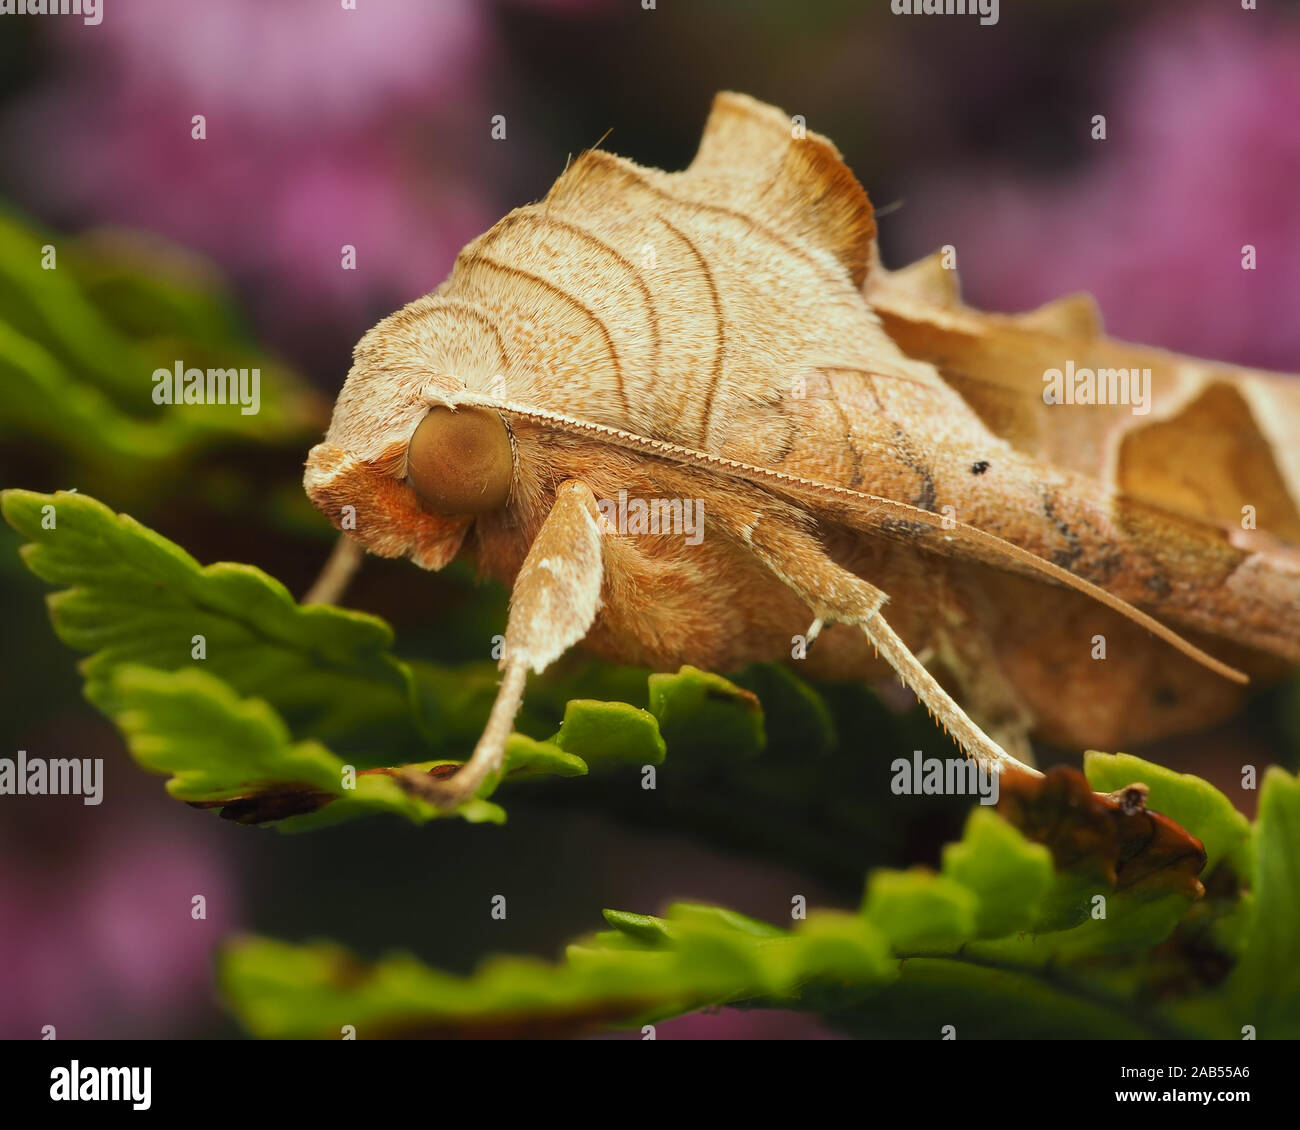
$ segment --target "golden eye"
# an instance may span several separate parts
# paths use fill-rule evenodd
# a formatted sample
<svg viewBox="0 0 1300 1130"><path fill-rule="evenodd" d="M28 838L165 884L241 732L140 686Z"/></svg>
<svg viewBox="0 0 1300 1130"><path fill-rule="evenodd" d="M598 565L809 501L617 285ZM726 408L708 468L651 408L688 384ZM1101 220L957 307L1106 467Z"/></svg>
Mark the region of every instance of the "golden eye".
<svg viewBox="0 0 1300 1130"><path fill-rule="evenodd" d="M408 480L428 509L445 516L480 514L497 509L506 502L513 479L513 459L510 440L503 418L494 411L472 407L457 408L433 407L412 434L408 452Z"/></svg>

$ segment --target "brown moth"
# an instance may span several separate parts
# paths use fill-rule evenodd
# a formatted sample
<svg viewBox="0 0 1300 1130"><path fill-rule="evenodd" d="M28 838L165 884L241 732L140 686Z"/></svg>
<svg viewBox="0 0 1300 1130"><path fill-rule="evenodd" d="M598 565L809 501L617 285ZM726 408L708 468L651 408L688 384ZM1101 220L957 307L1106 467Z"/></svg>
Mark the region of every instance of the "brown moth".
<svg viewBox="0 0 1300 1130"><path fill-rule="evenodd" d="M1070 746L1142 740L1205 724L1234 709L1246 678L1300 663L1300 564L1286 541L1300 542L1297 394L1279 381L1106 341L1073 304L1010 319L970 311L928 266L886 273L876 259L872 205L833 144L745 95L718 95L695 160L682 174L646 169L600 150L582 153L540 202L516 210L464 249L443 285L376 325L360 342L326 437L309 455L304 485L316 507L370 551L438 570L463 550L512 591L499 694L472 759L448 782L410 774L406 784L444 805L465 800L500 763L529 669L538 673L576 643L619 662L730 671L752 661L799 657L825 624L836 623L804 661L816 677L872 680L894 670L972 756L991 769L1027 760L1031 733ZM1141 418L1094 405L1043 403L1043 369L1069 361L1152 366L1155 410ZM610 523L614 500L662 500L704 516L701 538ZM1242 531L1237 498L1259 507L1259 531ZM1216 433L1230 403L1233 439Z"/></svg>

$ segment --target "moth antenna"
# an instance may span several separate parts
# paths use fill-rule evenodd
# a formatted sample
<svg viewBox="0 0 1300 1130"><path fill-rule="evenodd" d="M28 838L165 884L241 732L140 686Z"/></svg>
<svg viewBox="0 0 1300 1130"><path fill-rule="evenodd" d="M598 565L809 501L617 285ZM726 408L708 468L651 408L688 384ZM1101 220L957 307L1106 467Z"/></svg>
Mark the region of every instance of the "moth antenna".
<svg viewBox="0 0 1300 1130"><path fill-rule="evenodd" d="M1141 626L1198 664L1235 683L1246 685L1250 680L1243 672L1219 660L1146 613L1090 581L993 534L906 503L695 450L665 441L653 439L619 429L466 391L457 398L459 403L482 405L558 431L599 438L613 445L680 464L700 466L798 497L811 493L838 503L874 503L871 513L879 511L942 530L947 535L978 544L1085 595Z"/></svg>

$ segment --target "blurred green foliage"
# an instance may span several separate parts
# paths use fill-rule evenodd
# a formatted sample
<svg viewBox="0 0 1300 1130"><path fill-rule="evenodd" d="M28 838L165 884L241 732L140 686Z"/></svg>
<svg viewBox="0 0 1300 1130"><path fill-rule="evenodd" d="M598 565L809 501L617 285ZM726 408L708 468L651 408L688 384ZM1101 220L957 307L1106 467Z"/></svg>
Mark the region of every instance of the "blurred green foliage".
<svg viewBox="0 0 1300 1130"><path fill-rule="evenodd" d="M853 1032L941 1015L980 1034L1220 1035L1251 1022L1278 1036L1300 1032L1300 982L1289 969L1289 942L1300 933L1300 784L1279 769L1269 775L1255 829L1207 782L1129 757L1092 754L1085 763L1091 786L1102 792L1147 783L1152 806L1177 817L1204 842L1209 874L1226 876L1201 903L1157 870L1154 881L1122 887L1087 851L1064 863L986 809L971 812L962 839L944 850L941 871L876 869L869 877L860 915L815 911L788 932L752 922L719 908L676 908L665 920L609 914L615 931L574 944L560 967L523 959L495 961L470 980L449 977L402 956L367 969L333 946L301 948L250 940L228 951L223 976L227 995L255 1033L274 1036L327 1034L350 1022L384 1035L496 1029L524 1034L659 1019L718 1003L807 1008ZM22 557L42 579L65 587L49 600L56 630L69 646L93 653L82 665L90 699L116 721L141 767L168 775L171 795L241 820L301 829L384 811L422 822L437 814L382 773L362 773L345 786L345 761L325 743L339 742L359 766L435 765L456 745L440 721L467 701L439 699L455 682L453 670L405 664L391 655L392 631L374 617L330 607L300 607L275 580L246 565L201 566L171 542L83 494L7 491L4 517L29 540ZM679 755L688 766L686 792L706 808L716 799L703 783L711 771L739 772L765 760L766 732L759 695L715 675L686 668L674 676L650 676L647 711L629 703L569 700L560 729L547 742L516 734L505 776L584 775L589 765L672 776ZM834 729L829 706L793 676L763 669L748 676L775 701L795 702L808 720L814 756L824 758ZM472 822L502 820L492 783L458 813ZM1201 969L1208 948L1234 973L1211 986ZM807 764L787 745L769 764L806 775ZM1104 895L1105 915L1089 913Z"/></svg>
<svg viewBox="0 0 1300 1130"><path fill-rule="evenodd" d="M253 343L220 281L202 261L146 237L105 231L69 240L38 229L0 207L0 440L39 454L40 463L57 462L63 474L127 501L192 489L198 478L187 474L212 448L240 449L307 441L324 419L324 400ZM179 361L192 368L260 368L261 401L257 414L245 414L227 405L194 404L177 413L153 402L155 369L171 369Z"/></svg>
<svg viewBox="0 0 1300 1130"><path fill-rule="evenodd" d="M238 939L227 948L220 968L223 992L251 1031L262 1037L336 1037L350 1024L359 1036L567 1035L650 1023L712 1005L808 1009L850 1034L938 1039L950 1024L956 1037L1240 1038L1247 1025L1262 1039L1300 1036L1300 980L1284 944L1300 932L1300 890L1294 868L1300 857L1300 781L1275 768L1265 782L1260 818L1253 830L1262 870L1241 880L1256 887L1255 905L1234 940L1235 975L1212 986L1196 976L1200 950L1181 934L1191 898L1110 899L1105 918L1044 920L1052 885L1071 885L1069 870L1054 873L1050 854L986 808L971 811L962 840L946 849L943 871L876 871L868 879L866 900L858 913L815 910L786 930L715 907L676 905L662 918L606 911L611 930L574 942L560 964L494 957L469 978L450 977L401 954L368 966L328 942L300 947L262 939ZM1213 801L1197 781L1165 779L1162 790L1171 802L1205 813L1204 833L1231 821L1226 797ZM1160 776L1160 767L1139 763L1141 777Z"/></svg>

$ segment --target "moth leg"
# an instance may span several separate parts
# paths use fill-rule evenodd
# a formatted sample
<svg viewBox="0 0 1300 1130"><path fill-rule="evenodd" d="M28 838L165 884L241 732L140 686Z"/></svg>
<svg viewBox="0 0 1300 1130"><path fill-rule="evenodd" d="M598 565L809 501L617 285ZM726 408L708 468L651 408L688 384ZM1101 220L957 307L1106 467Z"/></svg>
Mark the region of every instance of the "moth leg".
<svg viewBox="0 0 1300 1130"><path fill-rule="evenodd" d="M889 597L883 591L835 563L812 535L790 522L762 514L736 531L762 561L809 605L817 619L856 625L864 632L905 683L945 727L965 753L989 771L1012 767L1038 774L1005 751L971 719L908 648L880 613Z"/></svg>
<svg viewBox="0 0 1300 1130"><path fill-rule="evenodd" d="M405 789L447 810L473 798L489 776L503 769L505 750L522 698L528 669L538 674L587 635L599 609L604 567L595 495L585 483L569 480L560 485L553 505L538 533L513 584L501 662L503 678L486 725L470 758L449 779L438 781L415 769L400 769L395 776Z"/></svg>
<svg viewBox="0 0 1300 1130"><path fill-rule="evenodd" d="M338 539L325 564L302 600L301 604L338 604L363 561L364 551L362 546L354 539L343 533Z"/></svg>
<svg viewBox="0 0 1300 1130"><path fill-rule="evenodd" d="M810 650L818 637L826 626L826 622L820 618L816 618L812 623L804 634L805 638L805 649Z"/></svg>
<svg viewBox="0 0 1300 1130"><path fill-rule="evenodd" d="M934 660L956 685L970 713L982 728L1010 754L1024 764L1034 765L1034 758L1029 736L1035 721L1034 714L998 662L996 644L976 612L979 595L961 592L941 581L936 600L936 624L932 651Z"/></svg>

